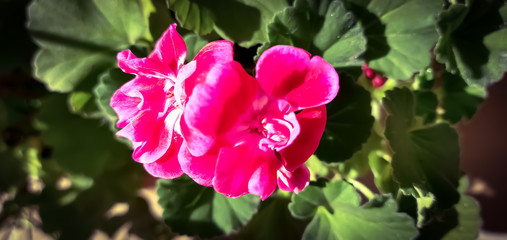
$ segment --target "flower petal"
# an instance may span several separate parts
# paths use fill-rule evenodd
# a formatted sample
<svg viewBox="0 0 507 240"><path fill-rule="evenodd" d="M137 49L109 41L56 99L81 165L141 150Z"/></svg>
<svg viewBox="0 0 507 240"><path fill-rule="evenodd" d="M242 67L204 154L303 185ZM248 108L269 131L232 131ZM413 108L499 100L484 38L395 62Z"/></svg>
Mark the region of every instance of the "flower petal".
<svg viewBox="0 0 507 240"><path fill-rule="evenodd" d="M268 95L286 100L295 105L299 110L328 103L335 97L339 89L338 76L333 67L319 56L315 56L310 59L310 54L302 49L290 46L278 45L266 50L259 59L256 66L256 78L262 88Z"/></svg>
<svg viewBox="0 0 507 240"><path fill-rule="evenodd" d="M229 41L223 40L218 41L214 41L204 46L199 52L194 59L196 63L196 69L194 74L186 79L184 88L187 96L190 96L195 86L200 83L205 81L208 73L216 64L226 64L233 61L233 43Z"/></svg>
<svg viewBox="0 0 507 240"><path fill-rule="evenodd" d="M259 59L256 66L256 78L263 90L269 95L283 99L289 92L303 83L310 60L310 54L302 49L290 46L278 45L266 50Z"/></svg>
<svg viewBox="0 0 507 240"><path fill-rule="evenodd" d="M215 177L213 181L213 185L216 191L221 193L229 197L238 197L248 193L260 195L264 199L268 197L276 188L276 182L275 184L277 165L277 159L273 151L264 151L258 148L257 144L253 141L233 147L227 148L221 148L219 155L215 172Z"/></svg>
<svg viewBox="0 0 507 240"><path fill-rule="evenodd" d="M212 186L215 173L217 158L217 154L208 154L203 156L197 157L193 156L190 152L186 146L187 145L184 141L178 155L179 162L183 172L186 174L196 182L204 186Z"/></svg>
<svg viewBox="0 0 507 240"><path fill-rule="evenodd" d="M282 167L278 172L278 185L281 190L293 192L298 193L304 190L305 187L309 184L310 178L310 173L308 169L305 165L301 165L301 166L293 171L289 171Z"/></svg>
<svg viewBox="0 0 507 240"><path fill-rule="evenodd" d="M245 72L240 64L236 62L230 62L227 64L218 64L207 74L204 82L198 84L194 89L186 105L185 109L184 120L190 131L196 131L192 134L204 137L192 138L188 138L184 130L183 135L188 144L189 150L194 156L201 156L206 153L212 145L209 141L213 141L219 135L224 134L236 124L240 116L248 110L258 92L257 84L253 78ZM201 142L203 138L207 142Z"/></svg>
<svg viewBox="0 0 507 240"><path fill-rule="evenodd" d="M333 99L336 97L339 89L339 78L334 68L322 58L318 56L314 56L310 61L304 80L302 84L293 89L287 94L286 99L290 102L294 103L301 109L313 107L329 103Z"/></svg>
<svg viewBox="0 0 507 240"><path fill-rule="evenodd" d="M174 133L172 142L169 149L167 151L161 158L156 161L151 163L147 163L143 164L146 171L152 176L160 178L171 179L179 177L183 175L183 172L180 166L178 159L178 153L183 141L182 137Z"/></svg>
<svg viewBox="0 0 507 240"><path fill-rule="evenodd" d="M163 66L167 66L176 74L183 64L186 58L187 49L184 41L180 34L176 30L176 23L172 23L169 27L162 35L156 44L154 49L148 58L154 60L158 62Z"/></svg>
<svg viewBox="0 0 507 240"><path fill-rule="evenodd" d="M118 116L117 126L121 128L125 127L141 110L151 109L153 111L163 111L166 103L167 94L164 90L164 80L154 78L140 77L136 77L123 85L113 94L110 103L111 107L114 109Z"/></svg>
<svg viewBox="0 0 507 240"><path fill-rule="evenodd" d="M303 110L299 113L296 116L300 126L300 131L298 136L291 145L280 151L283 164L287 170L292 171L299 167L314 153L317 148L325 128L326 120L326 106L322 105L321 106Z"/></svg>

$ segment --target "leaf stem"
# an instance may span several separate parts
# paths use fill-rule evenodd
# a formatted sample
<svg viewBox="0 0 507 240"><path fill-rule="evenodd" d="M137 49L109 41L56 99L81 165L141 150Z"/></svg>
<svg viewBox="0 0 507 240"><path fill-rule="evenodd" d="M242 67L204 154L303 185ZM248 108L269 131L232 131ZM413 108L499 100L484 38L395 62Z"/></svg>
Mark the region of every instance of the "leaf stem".
<svg viewBox="0 0 507 240"><path fill-rule="evenodd" d="M375 196L375 194L367 187L362 183L354 179L347 179L346 181L350 183L358 190L367 198L370 200L374 198Z"/></svg>

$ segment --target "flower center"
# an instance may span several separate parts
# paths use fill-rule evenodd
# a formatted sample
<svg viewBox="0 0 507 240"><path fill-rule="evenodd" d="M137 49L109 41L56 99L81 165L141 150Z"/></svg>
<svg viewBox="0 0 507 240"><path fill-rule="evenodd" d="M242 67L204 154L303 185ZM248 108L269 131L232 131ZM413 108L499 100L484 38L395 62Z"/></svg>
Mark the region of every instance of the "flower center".
<svg viewBox="0 0 507 240"><path fill-rule="evenodd" d="M261 120L261 126L258 130L263 136L259 144L262 149L266 149L268 148L272 150L277 150L287 145L290 139L291 134L294 127L290 122L284 119L269 117Z"/></svg>

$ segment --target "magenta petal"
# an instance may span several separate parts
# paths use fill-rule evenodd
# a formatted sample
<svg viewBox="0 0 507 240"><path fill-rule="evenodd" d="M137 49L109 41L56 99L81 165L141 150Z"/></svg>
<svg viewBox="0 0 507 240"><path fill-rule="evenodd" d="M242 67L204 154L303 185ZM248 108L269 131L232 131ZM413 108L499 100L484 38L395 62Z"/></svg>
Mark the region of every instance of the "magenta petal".
<svg viewBox="0 0 507 240"><path fill-rule="evenodd" d="M301 109L306 108L313 107L329 103L333 99L336 97L339 89L339 80L338 75L332 66L319 56L314 56L311 60L307 69L307 72L301 85L300 85L288 92L286 98L289 102L294 103Z"/></svg>
<svg viewBox="0 0 507 240"><path fill-rule="evenodd" d="M138 58L129 50L125 50L118 53L117 56L118 66L126 73L134 74L138 76L152 77L157 78L164 78L169 77L174 78L177 71L169 68L169 66L147 58Z"/></svg>
<svg viewBox="0 0 507 240"><path fill-rule="evenodd" d="M199 137L188 139L186 133L182 133L187 142L190 152L195 156L202 156L211 146L207 140L214 139L218 136L225 133L235 125L239 117L251 106L258 89L255 80L245 72L240 64L236 62L231 62L228 64L220 64L215 66L207 75L205 81L196 86L186 105L184 112L184 120L189 129L197 132L191 133ZM203 138L206 142L202 143Z"/></svg>
<svg viewBox="0 0 507 240"><path fill-rule="evenodd" d="M187 96L191 95L194 87L198 84L205 81L208 73L216 64L226 64L233 61L233 43L229 41L221 40L219 41L214 41L204 46L196 56L194 60L196 63L196 70L194 74L186 79L184 88Z"/></svg>
<svg viewBox="0 0 507 240"><path fill-rule="evenodd" d="M156 161L151 163L147 163L143 164L146 171L152 176L160 178L171 179L179 177L183 175L183 172L178 161L178 153L180 148L183 140L180 135L174 134L172 143L170 147L166 153L161 158Z"/></svg>
<svg viewBox="0 0 507 240"><path fill-rule="evenodd" d="M266 50L259 59L256 66L256 78L263 90L269 95L283 99L289 92L303 83L310 60L310 54L302 49L290 46L278 45Z"/></svg>
<svg viewBox="0 0 507 240"><path fill-rule="evenodd" d="M155 60L160 63L164 66L168 66L172 71L176 73L180 69L184 62L186 58L186 53L187 51L185 43L183 39L176 30L176 23L172 23L169 27L162 35L157 42L153 51L147 58Z"/></svg>
<svg viewBox="0 0 507 240"><path fill-rule="evenodd" d="M198 130L189 128L184 119L186 114L183 114L182 120L180 123L181 128L181 132L185 139L188 150L193 155L198 157L203 155L207 153L209 149L213 146L215 142L215 138L202 133Z"/></svg>
<svg viewBox="0 0 507 240"><path fill-rule="evenodd" d="M238 197L248 193L258 194L264 199L268 197L276 188L275 180L276 178L277 161L276 157L272 151L263 151L256 146L255 142L251 142L254 144L244 144L228 148L222 148L220 151L214 178L213 185L216 191L230 197Z"/></svg>
<svg viewBox="0 0 507 240"><path fill-rule="evenodd" d="M305 187L309 184L310 178L310 173L308 169L305 165L301 165L301 166L293 171L289 171L282 167L278 172L278 185L281 190L293 192L298 193L304 190Z"/></svg>
<svg viewBox="0 0 507 240"><path fill-rule="evenodd" d="M188 150L184 141L178 154L179 162L183 172L186 174L196 182L204 186L212 186L212 181L214 177L216 164L217 160L217 155L212 154L208 154L200 157L196 157L191 154Z"/></svg>
<svg viewBox="0 0 507 240"><path fill-rule="evenodd" d="M300 131L298 136L291 145L280 151L283 165L290 171L294 170L300 166L314 153L317 148L325 128L326 120L326 106L322 105L317 107L303 110L299 113L296 116L300 126Z"/></svg>

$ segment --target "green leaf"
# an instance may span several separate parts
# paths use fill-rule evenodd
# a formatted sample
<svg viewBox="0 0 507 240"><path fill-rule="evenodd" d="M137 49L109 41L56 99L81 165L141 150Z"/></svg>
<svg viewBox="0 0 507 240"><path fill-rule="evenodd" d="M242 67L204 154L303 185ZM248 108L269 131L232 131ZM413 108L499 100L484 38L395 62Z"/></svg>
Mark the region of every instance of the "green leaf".
<svg viewBox="0 0 507 240"><path fill-rule="evenodd" d="M460 181L460 190L461 196L460 200L456 206L456 209L458 213L458 226L452 230L444 236L443 240L470 240L477 239L482 222L479 212L479 205L477 201L471 197L466 195L465 194L468 187L468 179L464 176Z"/></svg>
<svg viewBox="0 0 507 240"><path fill-rule="evenodd" d="M187 51L186 62L191 62L194 58L198 53L208 42L208 41L195 34L188 34L183 37L187 48Z"/></svg>
<svg viewBox="0 0 507 240"><path fill-rule="evenodd" d="M316 154L322 161L329 162L340 162L349 159L357 151L361 149L361 145L367 140L370 135L374 119L371 115L370 94L346 75L342 74L340 77L340 90L337 96L332 102L327 105L327 119L326 128L319 144Z"/></svg>
<svg viewBox="0 0 507 240"><path fill-rule="evenodd" d="M343 162L338 164L340 174L343 178L350 179L354 179L358 177L363 176L370 172L371 168L369 165L369 161L370 155L376 155L381 148L381 144L382 138L372 131L372 132L366 143L363 144L361 150L355 152L353 156L349 159Z"/></svg>
<svg viewBox="0 0 507 240"><path fill-rule="evenodd" d="M420 116L424 118L424 124L427 124L435 121L437 115L437 111L438 101L437 97L433 92L429 91L414 91L414 94L416 99L416 103L417 103L415 111L416 115Z"/></svg>
<svg viewBox="0 0 507 240"><path fill-rule="evenodd" d="M454 3L445 11L438 16L437 23L437 29L440 36L434 51L438 61L445 64L448 71L454 74L460 73L469 85L478 85L484 87L499 80L507 67L505 55L501 53L507 51L507 47L503 40L505 37L505 31L496 31L504 24L498 8L503 4L502 1L479 1L469 0L464 4Z"/></svg>
<svg viewBox="0 0 507 240"><path fill-rule="evenodd" d="M323 162L319 160L317 156L313 155L305 162L305 164L308 168L310 172L310 179L311 181L315 181L320 177L324 177L328 175L329 174L329 170L327 166Z"/></svg>
<svg viewBox="0 0 507 240"><path fill-rule="evenodd" d="M43 103L43 109L38 119L45 125L45 129L42 129L42 139L44 143L52 147L52 158L56 160L63 168L72 173L84 174L90 176L96 176L103 172L106 167L110 167L122 165L131 161L130 152L125 146L117 142L107 127L102 124L100 120L92 119L84 119L77 115L69 113L64 95L54 94L46 99Z"/></svg>
<svg viewBox="0 0 507 240"><path fill-rule="evenodd" d="M133 78L133 75L128 74L124 73L121 69L117 68L110 69L99 77L99 81L93 90L93 93L95 97L96 104L104 117L110 122L113 129L117 129L115 127L118 116L110 105L110 100L116 90L120 88L125 83Z"/></svg>
<svg viewBox="0 0 507 240"><path fill-rule="evenodd" d="M390 78L401 79L410 79L414 73L430 65L430 50L437 40L437 33L434 27L435 21L435 16L442 7L442 2L438 0L372 0L367 7L367 11L360 7L351 6L351 9L360 20L365 30L365 34L368 40L368 49L364 56L369 63L370 67L383 73Z"/></svg>
<svg viewBox="0 0 507 240"><path fill-rule="evenodd" d="M393 176L393 170L391 164L382 157L381 154L383 152L372 152L369 156L369 165L374 176L374 182L377 187L381 193L387 193L396 194L399 188L399 184L394 181Z"/></svg>
<svg viewBox="0 0 507 240"><path fill-rule="evenodd" d="M107 68L113 66L117 52L134 44L141 38L151 40L147 25L148 19L146 8L153 8L150 1L132 0L99 0L83 1L73 0L67 1L48 0L44 1L33 1L28 10L29 18L28 27L35 41L41 48L37 53L34 60L34 76L46 84L51 91L68 92L86 80L95 81L98 74Z"/></svg>
<svg viewBox="0 0 507 240"><path fill-rule="evenodd" d="M383 103L389 115L386 120L386 126L385 135L389 141L391 148L394 152L392 160L393 173L396 181L400 183L401 188L409 188L417 187L424 191L433 193L442 208L447 208L457 203L459 199L459 195L456 190L460 176L459 165L459 151L458 136L455 130L446 124L439 124L419 129L412 129L415 112L415 106L414 97L410 90L406 88L396 88L387 92L385 97Z"/></svg>
<svg viewBox="0 0 507 240"><path fill-rule="evenodd" d="M251 221L240 231L238 239L253 240L264 239L268 240L287 239L301 239L305 228L309 221L297 219L292 216L287 206L289 203L289 199L278 196L272 196L262 202L258 213L254 215Z"/></svg>
<svg viewBox="0 0 507 240"><path fill-rule="evenodd" d="M459 121L464 118L471 119L479 105L483 102L483 98L470 94L466 90L467 85L463 79L458 75L452 74L448 72L444 72L442 75L443 85L443 90L442 106L445 111L443 118L450 121L451 123L455 123Z"/></svg>
<svg viewBox="0 0 507 240"><path fill-rule="evenodd" d="M272 23L268 25L269 43L260 49L259 54L270 46L283 44L299 47L304 49L315 55L323 56L324 59L335 67L358 66L363 64L363 60L359 57L365 50L366 42L361 25L356 23L352 14L346 10L341 1L324 1L296 0L293 7L288 8L276 15Z"/></svg>
<svg viewBox="0 0 507 240"><path fill-rule="evenodd" d="M375 199L375 203L359 206L360 200L359 195L352 186L342 180L327 184L323 189L313 186L307 187L304 191L292 197L292 201L289 205L289 209L295 217L306 218L313 216L312 220L305 230L303 239L412 239L417 235L417 231L411 218L407 214L397 212L397 207L396 203L392 198L388 197L381 202Z"/></svg>
<svg viewBox="0 0 507 240"><path fill-rule="evenodd" d="M184 28L191 30L202 36L210 33L214 30L223 38L235 42L244 47L250 47L256 44L267 41L266 25L270 23L275 13L284 9L287 5L286 0L217 0L213 1L201 0L168 0L169 8L175 12L176 18Z"/></svg>
<svg viewBox="0 0 507 240"><path fill-rule="evenodd" d="M246 224L257 211L259 200L257 196L249 195L234 199L226 197L214 191L213 188L205 187L197 184L187 177L170 180L159 180L157 183L157 192L160 198L159 203L163 209L163 218L173 231L183 234L192 235L197 234L202 237L208 237L231 233L233 231Z"/></svg>

